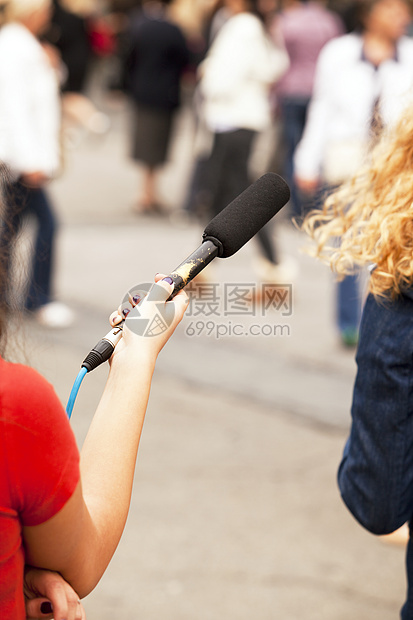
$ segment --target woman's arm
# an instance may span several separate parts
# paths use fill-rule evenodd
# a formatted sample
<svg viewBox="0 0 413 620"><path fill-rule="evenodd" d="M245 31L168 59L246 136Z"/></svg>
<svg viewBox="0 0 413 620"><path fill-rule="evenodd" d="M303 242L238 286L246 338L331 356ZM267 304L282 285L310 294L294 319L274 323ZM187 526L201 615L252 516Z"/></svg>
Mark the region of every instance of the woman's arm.
<svg viewBox="0 0 413 620"><path fill-rule="evenodd" d="M151 381L157 355L181 320L189 299L182 290L168 305L173 311L170 325L164 333L154 337L139 336L127 327L129 323L133 327L134 313L138 312L151 320L155 315L160 297L164 303L173 289L169 283L163 281L157 284L158 302L145 299L128 317L124 330L124 334L114 353L106 386L81 452L81 480L72 496L60 512L43 524L24 528L24 537L28 564L59 571L81 597L87 595L96 585L106 568L119 542L127 517L131 495L136 458L149 395Z"/></svg>

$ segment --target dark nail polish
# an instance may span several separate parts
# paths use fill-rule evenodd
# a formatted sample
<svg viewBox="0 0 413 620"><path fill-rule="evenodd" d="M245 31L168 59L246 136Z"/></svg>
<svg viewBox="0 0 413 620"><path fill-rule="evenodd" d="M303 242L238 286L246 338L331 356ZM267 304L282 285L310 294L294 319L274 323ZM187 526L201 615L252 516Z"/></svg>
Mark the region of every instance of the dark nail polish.
<svg viewBox="0 0 413 620"><path fill-rule="evenodd" d="M172 278L168 276L168 277L163 278L163 281L165 281L170 284L172 285L173 284L173 280Z"/></svg>
<svg viewBox="0 0 413 620"><path fill-rule="evenodd" d="M132 299L135 304L139 303L140 299L141 301L141 296L139 295L134 295Z"/></svg>
<svg viewBox="0 0 413 620"><path fill-rule="evenodd" d="M122 313L125 317L130 313L130 309L126 308L125 307L122 311Z"/></svg>
<svg viewBox="0 0 413 620"><path fill-rule="evenodd" d="M43 614L49 614L53 612L53 608L51 603L49 602L44 602L40 605L40 609Z"/></svg>

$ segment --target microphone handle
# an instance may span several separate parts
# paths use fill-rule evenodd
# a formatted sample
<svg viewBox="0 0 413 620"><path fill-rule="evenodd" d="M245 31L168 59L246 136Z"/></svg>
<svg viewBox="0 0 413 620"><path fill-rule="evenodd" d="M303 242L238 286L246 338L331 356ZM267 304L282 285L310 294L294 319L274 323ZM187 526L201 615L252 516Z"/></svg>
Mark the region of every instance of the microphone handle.
<svg viewBox="0 0 413 620"><path fill-rule="evenodd" d="M211 238L205 241L170 274L174 285L173 291L167 301L171 300L211 262L219 253L219 247ZM116 346L122 337L124 323L125 319L109 331L93 348L86 357L81 366L87 369L88 372L92 371L111 357Z"/></svg>
<svg viewBox="0 0 413 620"><path fill-rule="evenodd" d="M211 238L205 241L189 256L170 274L174 284L173 292L167 301L169 301L204 269L219 253L218 241L215 243Z"/></svg>

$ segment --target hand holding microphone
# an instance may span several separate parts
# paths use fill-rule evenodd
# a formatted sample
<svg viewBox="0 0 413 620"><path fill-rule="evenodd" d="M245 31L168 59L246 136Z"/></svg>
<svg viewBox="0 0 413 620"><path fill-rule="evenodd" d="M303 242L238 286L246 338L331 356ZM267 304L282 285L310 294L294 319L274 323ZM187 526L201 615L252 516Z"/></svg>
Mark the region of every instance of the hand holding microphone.
<svg viewBox="0 0 413 620"><path fill-rule="evenodd" d="M156 274L154 283L149 289L148 293L143 295L140 300L129 294L128 312L122 306L110 316L111 330L89 353L84 361L73 385L65 411L70 419L78 392L85 375L108 359L112 368L110 375L127 373L131 368L144 367L152 373L159 353L183 317L184 313L188 306L189 298L183 290L174 294L172 277L161 274ZM113 354L116 346L116 355Z"/></svg>
<svg viewBox="0 0 413 620"><path fill-rule="evenodd" d="M131 302L133 307L125 324L134 328L125 330L125 341L118 350L115 360L124 359L123 350L128 350L128 363L139 347L127 347L128 344L138 344L143 348L137 356L138 364L142 359L142 355L148 353L147 362L155 361L157 355L181 319L188 303L183 293L178 300L180 291L216 257L225 258L230 257L251 239L289 200L290 192L287 184L281 177L273 173L268 173L259 179L234 200L207 225L204 231L202 244L167 277L172 281L161 285L157 281L151 288L144 302ZM121 317L115 321L112 314L112 329L96 345L85 358L72 389L66 410L70 418L78 391L84 376L104 362L110 359L116 347L122 340L125 319ZM170 312L170 302L176 306L172 320L168 319ZM156 336L156 339L138 337L143 335ZM160 285L164 290L159 290ZM152 313L148 312L151 307Z"/></svg>
<svg viewBox="0 0 413 620"><path fill-rule="evenodd" d="M119 324L123 325L122 337L115 349L116 356L127 347L136 347L140 358L144 357L149 361L153 362L182 319L189 302L189 298L185 291L181 290L178 294L174 295L173 300L168 301L173 291L173 282L170 276L163 274L156 274L154 284L146 296L141 299L130 298L129 308L121 307L110 316L110 323L115 329ZM154 322L160 313L163 321L162 329L155 330L153 337L144 337L148 327Z"/></svg>
<svg viewBox="0 0 413 620"><path fill-rule="evenodd" d="M213 219L206 227L204 231L202 244L169 275L173 283L167 302L171 300L197 275L216 257L227 258L231 256L247 243L288 201L290 197L290 193L287 183L278 175L271 172L263 176L250 186ZM83 362L81 366L89 372L105 361L109 359L122 337L124 319L107 334L97 344L89 353ZM134 308L133 312L136 319L143 319ZM134 317L130 315L129 322Z"/></svg>

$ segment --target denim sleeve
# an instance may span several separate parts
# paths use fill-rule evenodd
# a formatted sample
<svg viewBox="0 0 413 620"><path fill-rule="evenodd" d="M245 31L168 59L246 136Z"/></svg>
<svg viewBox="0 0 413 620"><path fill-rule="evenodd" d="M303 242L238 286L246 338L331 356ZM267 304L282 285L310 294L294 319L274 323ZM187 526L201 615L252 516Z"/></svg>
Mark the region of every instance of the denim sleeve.
<svg viewBox="0 0 413 620"><path fill-rule="evenodd" d="M352 425L338 473L338 481L343 500L353 515L366 529L376 534L390 533L410 519L413 511L413 409L412 376L413 326L413 301L405 296L401 301L381 303L369 295L363 314L357 358L358 370L354 388L352 411Z"/></svg>

